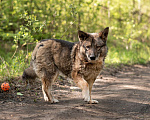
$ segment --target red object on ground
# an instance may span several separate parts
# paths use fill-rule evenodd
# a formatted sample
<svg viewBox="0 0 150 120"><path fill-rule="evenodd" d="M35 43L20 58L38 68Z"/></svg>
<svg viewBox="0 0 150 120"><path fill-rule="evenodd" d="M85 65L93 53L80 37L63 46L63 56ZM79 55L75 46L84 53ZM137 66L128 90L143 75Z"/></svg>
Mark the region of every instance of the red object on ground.
<svg viewBox="0 0 150 120"><path fill-rule="evenodd" d="M10 86L9 87L9 83L5 83L7 82L3 83L2 82L1 89L5 91L9 90Z"/></svg>

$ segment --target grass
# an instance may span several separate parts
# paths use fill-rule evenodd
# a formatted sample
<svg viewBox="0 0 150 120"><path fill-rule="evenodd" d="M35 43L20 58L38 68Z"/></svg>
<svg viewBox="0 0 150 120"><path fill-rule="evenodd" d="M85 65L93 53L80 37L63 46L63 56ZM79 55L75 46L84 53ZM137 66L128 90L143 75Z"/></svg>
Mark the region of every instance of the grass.
<svg viewBox="0 0 150 120"><path fill-rule="evenodd" d="M125 64L129 65L136 64L145 64L150 61L150 48L146 45L141 45L143 46L139 46L141 47L137 49L138 48L133 48L129 50L128 50L124 48L114 47L116 48L112 47L109 47L109 49L107 57L105 62L108 64Z"/></svg>
<svg viewBox="0 0 150 120"><path fill-rule="evenodd" d="M30 63L30 60L32 52L26 51L28 50L18 49L15 55L14 54L15 50L12 48L10 47L13 45L9 44L1 44L0 47L0 81L7 79L9 80L10 78L22 75L24 69L28 67ZM109 51L108 49L108 54L105 61L106 65L114 65L125 64L129 65L136 64L145 64L150 61L150 48L147 46L149 45L141 44L128 50L123 47L116 46L114 47L113 43L108 43ZM30 50L32 51L33 47L32 46Z"/></svg>
<svg viewBox="0 0 150 120"><path fill-rule="evenodd" d="M2 81L6 79L9 80L11 78L18 76L20 76L25 68L29 66L29 62L31 57L31 52L28 52L28 55L26 50L18 49L17 51L12 48L10 47L13 45L9 44L1 43L0 46L0 81ZM16 53L14 52L16 51Z"/></svg>

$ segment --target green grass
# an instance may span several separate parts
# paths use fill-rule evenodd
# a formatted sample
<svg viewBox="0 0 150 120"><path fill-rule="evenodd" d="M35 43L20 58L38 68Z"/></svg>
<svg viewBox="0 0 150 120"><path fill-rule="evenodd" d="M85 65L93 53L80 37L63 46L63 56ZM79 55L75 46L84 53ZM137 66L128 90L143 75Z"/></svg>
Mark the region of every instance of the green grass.
<svg viewBox="0 0 150 120"><path fill-rule="evenodd" d="M137 49L138 48L133 48L129 50L121 48L116 47L114 48L115 47L110 47L108 53L107 58L106 56L106 61L104 61L108 64L125 64L129 65L136 64L146 64L149 60L150 62L150 49L149 47L145 45L144 47L144 45L142 46L141 47Z"/></svg>
<svg viewBox="0 0 150 120"><path fill-rule="evenodd" d="M9 81L9 78L15 77L21 75L24 70L28 65L29 67L29 63L31 56L31 52L28 52L28 56L26 50L18 49L15 54L15 50L12 48L10 47L13 45L9 44L1 44L0 47L0 81L3 81L3 79L8 79Z"/></svg>

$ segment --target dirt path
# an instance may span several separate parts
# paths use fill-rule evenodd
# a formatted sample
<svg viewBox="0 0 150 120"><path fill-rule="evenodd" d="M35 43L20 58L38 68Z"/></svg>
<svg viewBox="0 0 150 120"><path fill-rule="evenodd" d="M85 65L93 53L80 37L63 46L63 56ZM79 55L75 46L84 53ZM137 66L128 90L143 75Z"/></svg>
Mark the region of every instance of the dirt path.
<svg viewBox="0 0 150 120"><path fill-rule="evenodd" d="M69 89L74 88L68 81L65 86L63 81L61 80L54 85L54 89L55 89L54 93L55 97L59 99L60 102L57 104L51 104L44 102L43 97L41 90L41 86L39 82L33 85L29 91L20 81L13 80L15 81L11 83L11 90L8 92L0 92L0 120L5 120L9 119L14 120L70 120L117 120L115 119L124 120L150 120L150 65L145 66L139 65L135 65L133 66L123 66L115 68L105 68L103 72L103 79L99 77L94 85L92 93L93 98L99 101L99 104L86 104L82 99L80 90L76 89ZM17 92L21 92L23 95L21 96L17 95Z"/></svg>

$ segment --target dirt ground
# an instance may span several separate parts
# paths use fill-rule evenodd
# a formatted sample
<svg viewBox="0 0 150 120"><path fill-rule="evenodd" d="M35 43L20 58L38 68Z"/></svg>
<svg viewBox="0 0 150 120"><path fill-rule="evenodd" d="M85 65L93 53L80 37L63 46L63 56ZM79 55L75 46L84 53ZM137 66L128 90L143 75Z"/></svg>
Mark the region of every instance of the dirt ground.
<svg viewBox="0 0 150 120"><path fill-rule="evenodd" d="M54 89L53 93L55 98L59 99L60 102L56 104L51 104L44 101L41 89L41 83L37 81L32 85L26 87L19 77L8 81L11 87L11 90L7 92L0 91L0 120L10 120L8 119L15 120L118 120L150 120L150 64L146 65L140 65L126 66L122 65L118 67L109 66L103 69L102 76L98 76L98 77L93 87L92 94L92 98L98 100L100 104L88 104L82 100L81 90L75 87L73 83L63 79L63 78L59 77L59 79L54 85ZM22 95L18 94L21 93Z"/></svg>

